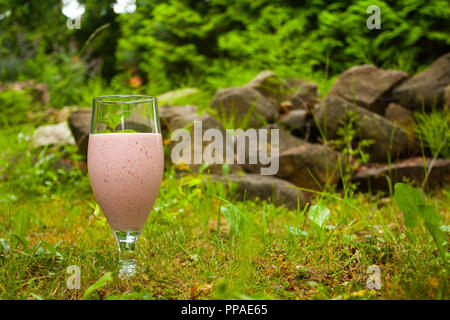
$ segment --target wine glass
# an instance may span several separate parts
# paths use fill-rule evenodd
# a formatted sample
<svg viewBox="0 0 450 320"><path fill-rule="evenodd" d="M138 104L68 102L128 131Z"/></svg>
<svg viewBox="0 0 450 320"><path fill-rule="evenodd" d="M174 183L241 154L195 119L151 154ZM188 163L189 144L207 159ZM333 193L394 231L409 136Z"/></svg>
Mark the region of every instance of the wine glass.
<svg viewBox="0 0 450 320"><path fill-rule="evenodd" d="M135 250L138 238L156 199L162 179L164 167L163 145L157 106L157 99L149 96L141 95L111 95L94 98L87 156L89 177L94 194L110 226L117 241L119 252L119 277L123 279L134 275L136 271Z"/></svg>

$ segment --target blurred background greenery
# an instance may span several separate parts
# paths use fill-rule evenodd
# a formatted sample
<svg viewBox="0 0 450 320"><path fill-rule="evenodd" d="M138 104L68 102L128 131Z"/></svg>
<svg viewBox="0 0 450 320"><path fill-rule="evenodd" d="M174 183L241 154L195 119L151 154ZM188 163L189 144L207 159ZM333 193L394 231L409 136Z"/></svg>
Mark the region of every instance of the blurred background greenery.
<svg viewBox="0 0 450 320"><path fill-rule="evenodd" d="M403 0L399 1L338 1L316 0L307 2L260 0L253 1L233 0L172 0L168 1L152 0L129 1L128 11L117 7L128 1L104 0L50 0L44 1L0 0L0 82L9 82L30 79L49 84L52 107L69 105L90 104L91 97L97 93L106 91L125 92L138 92L156 95L169 90L185 86L194 86L208 91L245 83L261 70L270 69L282 77L302 76L323 84L320 88L326 90L332 78L353 65L369 63L385 68L396 68L412 73L419 71L447 51L450 44L449 30L450 12L448 1ZM381 30L370 30L366 27L367 7L374 4L381 8ZM63 10L78 4L82 13L80 29L69 29Z"/></svg>

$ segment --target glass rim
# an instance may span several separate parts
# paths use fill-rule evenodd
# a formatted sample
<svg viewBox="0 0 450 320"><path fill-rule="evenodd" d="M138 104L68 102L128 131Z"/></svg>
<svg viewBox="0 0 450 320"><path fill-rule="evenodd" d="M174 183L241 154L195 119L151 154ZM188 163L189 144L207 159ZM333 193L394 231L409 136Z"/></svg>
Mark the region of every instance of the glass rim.
<svg viewBox="0 0 450 320"><path fill-rule="evenodd" d="M126 94L122 95L105 95L96 97L95 96L93 100L94 104L98 103L105 104L110 104L112 105L121 104L147 103L156 102L158 98L152 96L135 94L131 94L129 95ZM109 99L119 99L117 100L107 100Z"/></svg>

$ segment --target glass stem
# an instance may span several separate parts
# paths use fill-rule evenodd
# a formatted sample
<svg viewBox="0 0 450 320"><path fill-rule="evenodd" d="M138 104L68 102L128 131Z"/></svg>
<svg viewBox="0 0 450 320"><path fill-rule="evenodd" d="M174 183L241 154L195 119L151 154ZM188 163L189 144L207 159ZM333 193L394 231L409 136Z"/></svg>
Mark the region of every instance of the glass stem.
<svg viewBox="0 0 450 320"><path fill-rule="evenodd" d="M136 243L139 237L140 233L139 231L114 231L114 235L117 241L119 252L119 278L123 279L132 277L136 272L136 268L135 255Z"/></svg>

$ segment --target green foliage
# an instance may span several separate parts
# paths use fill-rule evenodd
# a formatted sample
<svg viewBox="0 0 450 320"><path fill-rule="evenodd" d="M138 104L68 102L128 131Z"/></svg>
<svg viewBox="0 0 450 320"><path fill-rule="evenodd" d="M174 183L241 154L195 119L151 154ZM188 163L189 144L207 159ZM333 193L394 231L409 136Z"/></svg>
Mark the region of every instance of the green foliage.
<svg viewBox="0 0 450 320"><path fill-rule="evenodd" d="M445 26L450 16L450 10L445 1L428 2L416 0L406 0L394 2L360 0L349 5L346 1L331 2L323 0L301 4L300 3L262 0L250 3L238 0L224 2L217 0L194 2L173 0L169 1L140 1L135 14L119 16L123 37L119 40L117 56L120 65L133 66L146 74L151 89L167 90L189 79L206 86L216 88L244 83L260 70L271 69L281 76L306 76L323 72L326 77L337 74L356 64L369 63L389 67L394 66L412 72L446 52L450 41ZM367 15L366 10L369 5L378 5L381 10L381 30L369 30L366 26Z"/></svg>
<svg viewBox="0 0 450 320"><path fill-rule="evenodd" d="M206 90L198 90L197 92L179 97L174 97L169 99L163 100L158 97L158 105L162 106L167 104L168 105L178 106L181 105L193 105L199 107L199 113L210 112L209 107L212 97L214 93Z"/></svg>
<svg viewBox="0 0 450 320"><path fill-rule="evenodd" d="M403 183L399 183L395 185L395 199L397 204L402 211L404 215L404 219L406 227L412 229L418 225L419 221L419 207L425 204L422 194L419 190L408 185Z"/></svg>
<svg viewBox="0 0 450 320"><path fill-rule="evenodd" d="M432 237L445 264L447 264L448 255L445 246L445 235L441 229L442 217L437 213L435 208L431 205L426 204L423 196L419 189L416 189L404 183L397 183L395 186L395 192L394 197L397 205L403 213L406 227L412 230L419 225L419 221L423 221L426 228Z"/></svg>
<svg viewBox="0 0 450 320"><path fill-rule="evenodd" d="M0 157L0 175L6 178L6 183L0 186L0 200L8 199L16 202L20 195L39 195L44 198L51 197L52 193L61 187L65 183L85 190L90 188L88 179L75 164L81 158L77 153L77 147L68 145L63 148L45 148L33 149L30 147L31 131L29 127L23 127L19 133L5 135L6 131L0 131L0 146L4 152Z"/></svg>
<svg viewBox="0 0 450 320"><path fill-rule="evenodd" d="M84 296L89 299L209 299L213 298L234 299L368 299L381 298L392 299L421 298L436 299L448 297L448 276L437 258L433 241L405 241L404 231L398 223L396 214L398 210L393 201L379 201L372 195L359 195L349 199L337 199L338 194L324 194L324 198L312 204L311 210L289 210L260 201L235 201L212 184L202 180L200 176L179 177L171 168L165 172L159 196L138 243L138 273L135 278L125 282L117 278L115 266L117 261L114 238L91 193L82 190L76 185L64 184L65 189L56 189L51 198L45 199L33 194L21 198L21 203L0 201L0 231L2 235L12 233L15 218L22 209L33 213L27 231L28 246L20 245L11 253L8 240L0 239L0 297L12 299L80 299ZM383 276L386 269L394 269L393 279L383 277L382 289L375 293L366 290L367 267L374 264L380 266ZM83 266L82 273L81 290L66 290L66 267L71 265ZM447 212L449 199L431 194L429 201L435 201L438 210ZM111 280L103 281L97 282L101 276L111 271ZM440 228L444 233L448 228L448 224Z"/></svg>
<svg viewBox="0 0 450 320"><path fill-rule="evenodd" d="M363 164L369 162L369 154L365 153L363 150L375 142L367 139L358 141L357 138L359 135L361 129L359 125L359 115L357 111L352 110L347 112L345 120L341 121L340 125L336 133L339 138L333 141L334 145L339 149L340 149L348 162L351 163L355 160L359 160ZM353 171L357 169L357 167L351 167Z"/></svg>
<svg viewBox="0 0 450 320"><path fill-rule="evenodd" d="M10 249L11 248L9 243L7 239L3 238L0 238L0 243L2 250L2 254L6 256L8 253Z"/></svg>
<svg viewBox="0 0 450 320"><path fill-rule="evenodd" d="M417 121L417 132L424 141L431 151L433 157L441 156L445 158L450 158L450 113L446 110L441 111L435 111L428 114L416 112L414 115Z"/></svg>
<svg viewBox="0 0 450 320"><path fill-rule="evenodd" d="M117 113L110 112L107 117L103 117L98 121L102 122L108 126L106 127L111 128L112 132L116 132L117 127L124 121L131 116L131 112L127 112Z"/></svg>
<svg viewBox="0 0 450 320"><path fill-rule="evenodd" d="M83 295L82 299L84 300L88 300L95 291L105 286L113 280L111 272L107 272L97 281L92 285L86 289Z"/></svg>
<svg viewBox="0 0 450 320"><path fill-rule="evenodd" d="M88 0L82 1L86 6L86 11L83 16L82 29L75 31L69 30L66 25L67 18L62 13L62 0L52 0L43 2L18 0L11 1L3 0L0 4L0 22L3 26L0 38L0 82L8 82L32 79L49 85L52 106L60 108L69 105L90 106L93 92L91 81L95 81L97 85L102 80L91 80L101 73L108 80L116 73L114 53L116 48L118 25L114 21L116 15L111 6L113 0L92 1ZM103 24L105 19L112 20L110 28L91 39L88 47L86 41L98 26ZM85 96L87 91L90 95L88 100ZM104 9L105 13L99 14ZM89 88L85 88L87 82Z"/></svg>
<svg viewBox="0 0 450 320"><path fill-rule="evenodd" d="M311 225L313 229L317 239L323 244L325 240L326 224L330 216L330 211L325 204L321 200L316 204L310 206L308 213L308 218L312 223ZM309 233L310 237L313 233Z"/></svg>
<svg viewBox="0 0 450 320"><path fill-rule="evenodd" d="M347 112L345 119L340 122L336 133L338 137L332 141L334 146L340 151L344 157L344 163L341 163L341 168L343 168L342 177L341 176L345 188L350 188L350 192L355 191L356 185L350 183L353 175L360 166L368 162L370 155L364 151L367 147L374 143L373 140L367 139L357 139L361 130L359 123L359 115L357 111L352 110Z"/></svg>
<svg viewBox="0 0 450 320"><path fill-rule="evenodd" d="M14 251L18 246L19 242L23 243L25 247L28 247L28 244L26 240L26 234L29 227L30 219L30 211L24 208L20 209L22 210L17 211L14 217L13 224L13 229L10 240L10 246Z"/></svg>
<svg viewBox="0 0 450 320"><path fill-rule="evenodd" d="M323 229L330 215L330 210L321 202L311 206L308 212L308 216L311 221L314 225L320 229Z"/></svg>
<svg viewBox="0 0 450 320"><path fill-rule="evenodd" d="M44 260L49 258L51 262L60 261L64 258L57 250L58 247L63 241L58 242L55 246L45 241L38 241L31 247L29 242L27 239L27 234L30 228L32 221L32 212L27 208L20 208L14 215L12 223L12 230L9 241L6 239L0 239L0 243L3 249L3 252L6 256L10 250L19 250L19 244L22 244L23 253L26 255L30 255L35 256L39 259Z"/></svg>
<svg viewBox="0 0 450 320"><path fill-rule="evenodd" d="M255 115L254 111L256 107L255 102L249 107L248 112L244 113L240 110L233 105L235 104L230 105L229 108L225 108L221 105L219 106L219 110L214 109L210 111L222 124L225 129L230 129L235 130L235 128L243 129L244 130L250 128L249 124L252 119L256 120L262 124L267 124L267 120L263 116L259 115Z"/></svg>
<svg viewBox="0 0 450 320"><path fill-rule="evenodd" d="M117 0L79 0L79 2L84 4L85 10L81 22L81 28L69 31L66 35L70 37L71 42L76 43L79 50L75 55L86 63L88 76L98 75L109 82L113 76L118 72L117 67L115 54L117 47L117 43L120 37L120 28L117 19L118 15L114 12L113 5Z"/></svg>
<svg viewBox="0 0 450 320"><path fill-rule="evenodd" d="M268 295L259 293L259 294L248 295L244 293L245 291L244 285L237 280L233 281L235 282L229 281L224 280L219 283L215 288L213 294L215 300L266 300L272 298ZM260 306L259 306L255 306L254 312L266 313Z"/></svg>
<svg viewBox="0 0 450 320"><path fill-rule="evenodd" d="M154 300L153 294L152 294L151 290L138 290L134 289L131 293L119 293L116 295L110 295L105 299L108 300Z"/></svg>
<svg viewBox="0 0 450 320"><path fill-rule="evenodd" d="M35 245L33 250L39 258L50 259L53 263L55 260L59 262L63 259L63 257L61 253L57 251L58 246L63 242L61 241L57 243L58 244L53 245L45 241L38 241Z"/></svg>
<svg viewBox="0 0 450 320"><path fill-rule="evenodd" d="M17 80L22 74L27 72L27 67L24 61L34 58L38 51L45 52L51 52L59 47L67 48L67 29L65 25L66 19L61 11L61 0L38 1L13 0L2 0L0 3L0 22L2 26L2 31L0 35L0 71L0 80L5 81L10 81Z"/></svg>
<svg viewBox="0 0 450 320"><path fill-rule="evenodd" d="M238 0L224 2L220 0L200 1L173 0L169 1L137 0L137 10L132 14L115 14L111 5L114 0L82 1L86 8L80 30L69 30L66 26L66 18L61 12L61 2L56 0L44 3L21 1L0 1L1 24L7 26L0 36L0 81L7 81L32 78L49 83L53 107L75 104L90 104L80 85L99 76L109 84L113 90L157 94L184 86L194 86L213 91L218 88L240 85L248 81L261 70L272 69L282 77L302 76L320 83L325 93L334 76L356 64L371 63L379 66L399 68L409 72L418 71L446 52L450 43L446 26L450 16L450 10L445 1L402 0L397 2L360 0L352 2L319 0L307 3L262 0L250 2ZM381 7L381 30L370 30L366 27L367 9L371 4ZM131 87L128 81L134 75L143 80L143 86Z"/></svg>
<svg viewBox="0 0 450 320"><path fill-rule="evenodd" d="M0 91L0 106L2 107L2 111L0 114L0 126L3 128L14 126L22 124L27 120L26 116L26 112L32 110L32 101L30 97L26 91L21 91L8 90L4 91Z"/></svg>
<svg viewBox="0 0 450 320"><path fill-rule="evenodd" d="M58 52L48 55L41 49L34 57L26 60L27 71L24 76L28 78L32 78L39 82L48 83L51 99L50 104L55 107L63 107L69 105L75 105L79 104L83 107L90 106L92 101L92 95L87 105L83 95L85 91L90 91L94 83L86 81L86 65L81 61L72 57L70 53ZM96 92L90 92L91 95Z"/></svg>
<svg viewBox="0 0 450 320"><path fill-rule="evenodd" d="M238 236L242 234L245 221L245 220L242 215L239 211L237 207L231 204L225 204L227 205L221 207L221 212L227 221L230 229L231 234L234 236Z"/></svg>

